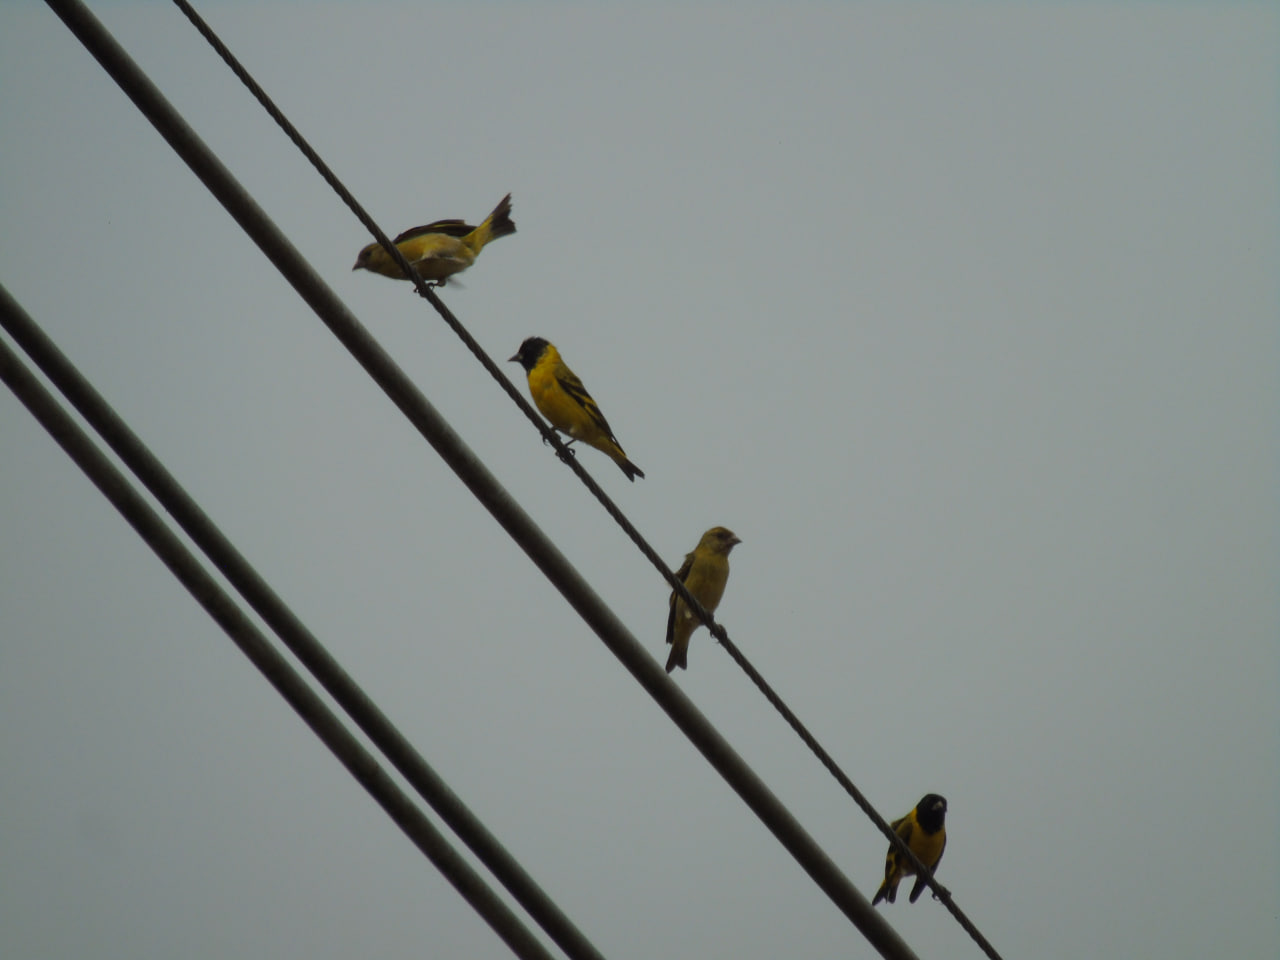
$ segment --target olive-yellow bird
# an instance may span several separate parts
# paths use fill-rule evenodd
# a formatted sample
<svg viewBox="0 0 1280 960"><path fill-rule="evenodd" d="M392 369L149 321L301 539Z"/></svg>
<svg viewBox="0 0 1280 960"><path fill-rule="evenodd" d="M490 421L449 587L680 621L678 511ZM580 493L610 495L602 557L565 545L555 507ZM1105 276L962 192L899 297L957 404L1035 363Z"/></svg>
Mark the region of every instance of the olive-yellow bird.
<svg viewBox="0 0 1280 960"><path fill-rule="evenodd" d="M571 437L570 443L579 440L606 453L617 463L629 480L646 476L625 454L595 401L579 379L563 361L556 347L540 337L530 337L525 340L510 361L519 362L526 371L531 395L536 407L550 422L554 428Z"/></svg>
<svg viewBox="0 0 1280 960"><path fill-rule="evenodd" d="M427 281L443 286L449 277L470 267L488 242L516 232L515 223L510 219L511 197L509 193L479 226L474 227L458 219L441 220L405 231L395 238L393 242L418 275ZM362 248L352 269L364 269L395 279L408 279L398 265L380 244L374 243Z"/></svg>
<svg viewBox="0 0 1280 960"><path fill-rule="evenodd" d="M923 865L931 871L935 870L944 852L946 844L945 818L947 803L943 797L932 793L924 796L912 811L904 817L891 823L891 827ZM874 906L884 899L890 903L895 902L898 885L904 877L916 874L916 869L905 857L901 856L896 846L890 846L886 858L884 879L872 902ZM909 902L915 903L926 886L924 878L918 877L909 896Z"/></svg>
<svg viewBox="0 0 1280 960"><path fill-rule="evenodd" d="M729 572L728 556L734 546L742 541L726 527L716 526L705 532L695 549L687 555L676 575L690 593L708 613L714 613L724 593ZM665 668L669 674L676 667L687 670L687 653L691 635L702 623L674 590L670 599L670 609L666 631L666 642L672 646Z"/></svg>

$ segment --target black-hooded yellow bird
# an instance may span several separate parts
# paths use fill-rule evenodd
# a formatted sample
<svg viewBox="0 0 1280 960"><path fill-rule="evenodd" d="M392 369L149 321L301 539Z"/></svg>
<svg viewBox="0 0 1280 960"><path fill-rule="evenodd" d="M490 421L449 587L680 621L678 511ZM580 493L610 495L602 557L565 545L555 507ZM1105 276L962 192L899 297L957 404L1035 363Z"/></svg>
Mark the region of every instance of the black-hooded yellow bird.
<svg viewBox="0 0 1280 960"><path fill-rule="evenodd" d="M935 871L946 847L945 816L948 804L942 796L930 793L924 796L910 813L892 823L891 827L923 865L931 871ZM894 846L890 846L886 858L884 879L872 902L874 906L883 900L894 903L898 886L903 877L916 874L914 867ZM917 878L909 897L909 902L915 903L926 886L923 877Z"/></svg>
<svg viewBox="0 0 1280 960"><path fill-rule="evenodd" d="M510 219L511 197L509 193L479 226L474 227L458 219L441 220L405 231L392 241L417 273L426 281L444 285L449 277L470 267L488 242L516 232L515 223ZM364 269L395 279L408 279L398 265L380 244L374 243L362 248L352 269Z"/></svg>
<svg viewBox="0 0 1280 960"><path fill-rule="evenodd" d="M530 392L535 405L557 430L568 435L572 441L579 440L606 453L617 463L629 480L646 475L627 458L595 401L579 379L563 361L556 347L540 337L529 337L522 343L518 352L508 360L520 363L527 373Z"/></svg>
<svg viewBox="0 0 1280 960"><path fill-rule="evenodd" d="M693 551L687 555L676 575L690 593L708 613L714 613L723 595L729 572L728 556L734 546L742 541L726 527L718 526L706 531ZM666 632L666 642L672 646L665 668L669 674L676 667L687 670L687 653L691 635L703 623L692 612L674 590L670 599L670 608Z"/></svg>

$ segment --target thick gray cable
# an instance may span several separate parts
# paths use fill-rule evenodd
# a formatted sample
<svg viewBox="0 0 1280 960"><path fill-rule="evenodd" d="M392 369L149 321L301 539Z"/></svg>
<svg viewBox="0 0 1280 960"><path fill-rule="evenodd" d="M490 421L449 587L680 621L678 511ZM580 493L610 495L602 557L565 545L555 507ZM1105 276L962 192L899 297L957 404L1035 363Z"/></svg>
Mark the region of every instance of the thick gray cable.
<svg viewBox="0 0 1280 960"><path fill-rule="evenodd" d="M604 960L603 956L457 796L244 557L74 365L0 285L0 324L86 421L94 429L265 622L420 795L570 958L577 960Z"/></svg>
<svg viewBox="0 0 1280 960"><path fill-rule="evenodd" d="M568 601L824 891L884 957L911 958L914 953L841 872L776 797L672 681L465 444L328 287L96 19L78 0L46 0L98 61L345 346Z"/></svg>
<svg viewBox="0 0 1280 960"><path fill-rule="evenodd" d="M542 434L544 438L687 605L834 778L928 886L991 960L1001 960L1000 955L953 899L903 841L732 640L725 629L691 595L616 504L577 461L560 437L540 418L474 338L425 281L414 272L401 253L352 194L188 0L172 0L304 156L384 249L484 368Z"/></svg>
<svg viewBox="0 0 1280 960"><path fill-rule="evenodd" d="M128 480L90 440L4 340L0 338L0 377L18 398L246 656L360 784L511 949L524 960L553 960L552 955L482 878L450 844L301 677L206 570ZM7 313L16 305L1 287L0 308Z"/></svg>

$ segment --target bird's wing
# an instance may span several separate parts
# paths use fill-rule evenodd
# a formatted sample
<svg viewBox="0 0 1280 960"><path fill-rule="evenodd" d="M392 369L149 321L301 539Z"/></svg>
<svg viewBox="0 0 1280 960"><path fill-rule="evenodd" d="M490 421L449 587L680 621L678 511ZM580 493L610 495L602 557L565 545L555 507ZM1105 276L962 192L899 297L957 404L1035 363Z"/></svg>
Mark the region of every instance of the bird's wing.
<svg viewBox="0 0 1280 960"><path fill-rule="evenodd" d="M906 845L910 846L911 838L913 834L914 823L911 817L907 816L893 822L890 826L894 831L903 841Z"/></svg>
<svg viewBox="0 0 1280 960"><path fill-rule="evenodd" d="M669 603L669 613L666 632L666 640L668 644L672 643L675 622L677 593L673 590ZM683 563L675 575L682 584L686 581L690 574L694 558L694 553L687 554Z"/></svg>
<svg viewBox="0 0 1280 960"><path fill-rule="evenodd" d="M592 397L577 376L567 369L563 369L556 374L557 382L566 393L584 409L590 419L617 445L617 441L609 425Z"/></svg>
<svg viewBox="0 0 1280 960"><path fill-rule="evenodd" d="M428 234L441 234L454 237L463 237L474 231L475 227L459 219L446 219L432 222L428 224L411 228L398 235L394 240L396 244Z"/></svg>

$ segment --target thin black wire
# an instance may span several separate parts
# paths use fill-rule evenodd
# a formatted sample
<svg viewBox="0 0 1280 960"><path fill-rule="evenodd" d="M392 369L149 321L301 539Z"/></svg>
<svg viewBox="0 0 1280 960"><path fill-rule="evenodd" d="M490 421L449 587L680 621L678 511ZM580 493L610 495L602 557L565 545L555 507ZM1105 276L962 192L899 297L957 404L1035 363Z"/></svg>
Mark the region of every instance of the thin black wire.
<svg viewBox="0 0 1280 960"><path fill-rule="evenodd" d="M9 346L0 337L0 378L118 511L189 592L349 772L512 950L525 960L553 960L553 956L443 836L278 651L272 645L125 477L95 445ZM0 286L0 310L18 306Z"/></svg>
<svg viewBox="0 0 1280 960"><path fill-rule="evenodd" d="M580 464L573 451L535 410L501 369L437 295L432 285L423 280L373 219L212 29L186 0L172 0L176 5L327 183L392 258L420 295L430 303L478 361L554 449L558 457L570 467L627 535L709 628L715 623L708 612L690 594L620 509Z"/></svg>
<svg viewBox="0 0 1280 960"><path fill-rule="evenodd" d="M604 960L602 955L435 771L236 548L180 484L49 337L0 285L0 325L117 455L211 561L375 745L545 931L574 960Z"/></svg>
<svg viewBox="0 0 1280 960"><path fill-rule="evenodd" d="M885 837L908 859L938 899L992 960L1001 960L1000 955L951 897L951 893L934 879L932 872L913 853L730 638L725 629L690 594L667 565L612 500L578 462L573 453L519 393L507 377L410 264L339 179L187 0L172 0L306 158L386 251L488 372L529 419L637 547L705 625L754 684Z"/></svg>
<svg viewBox="0 0 1280 960"><path fill-rule="evenodd" d="M938 899L992 960L1001 960L1000 956L925 865L913 853L730 638L727 632L693 596L612 500L579 463L571 450L534 410L495 363L407 261L404 256L219 37L186 0L172 0L305 157L399 266L416 288L529 419L637 547L706 627L848 794L899 852L905 855Z"/></svg>
<svg viewBox="0 0 1280 960"><path fill-rule="evenodd" d="M906 960L915 956L891 925L875 910L753 770L743 760L560 552L347 308L80 0L45 0L81 42L365 370L604 643L816 883L880 953L891 960Z"/></svg>
<svg viewBox="0 0 1280 960"><path fill-rule="evenodd" d="M320 175L390 256L419 294L430 303L481 364L552 445L560 459L576 467L576 458L572 452L520 394L505 374L438 297L432 285L421 278L401 252L255 80L192 6L184 0L174 0L175 4L207 41ZM585 471L578 467L579 476L594 485ZM598 496L606 498L601 488L595 487Z"/></svg>

